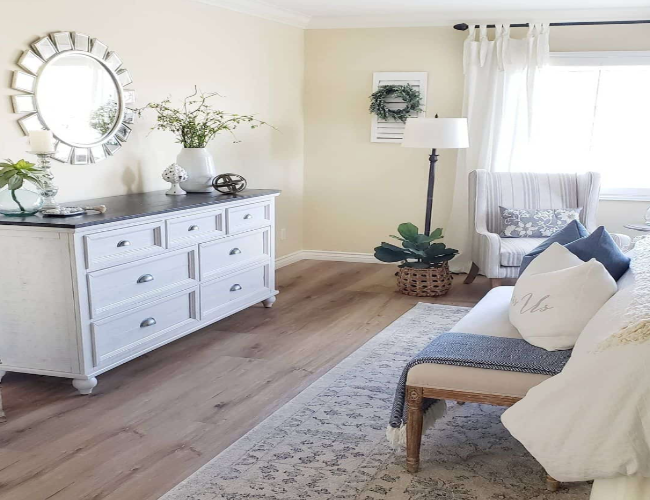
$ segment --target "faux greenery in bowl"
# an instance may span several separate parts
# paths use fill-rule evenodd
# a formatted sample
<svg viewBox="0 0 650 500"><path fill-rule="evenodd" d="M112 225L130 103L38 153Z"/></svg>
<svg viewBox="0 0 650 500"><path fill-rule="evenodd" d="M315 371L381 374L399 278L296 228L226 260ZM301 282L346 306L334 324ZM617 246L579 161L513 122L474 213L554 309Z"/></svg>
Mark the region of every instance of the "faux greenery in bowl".
<svg viewBox="0 0 650 500"><path fill-rule="evenodd" d="M402 247L397 246L383 241L380 246L376 247L374 257L383 262L403 262L397 267L404 268L424 269L436 267L452 259L458 254L458 250L446 247L445 243L433 243L443 238L443 228L436 228L430 235L420 234L418 227L411 223L403 223L398 226L399 236L391 235L391 237L401 241Z"/></svg>
<svg viewBox="0 0 650 500"><path fill-rule="evenodd" d="M8 158L5 162L0 162L0 213L12 216L19 216L32 215L40 210L43 204L43 200L39 194L23 188L25 181L30 182L39 189L43 186L40 177L44 171L34 164L22 159L15 163ZM3 190L6 185L7 189Z"/></svg>

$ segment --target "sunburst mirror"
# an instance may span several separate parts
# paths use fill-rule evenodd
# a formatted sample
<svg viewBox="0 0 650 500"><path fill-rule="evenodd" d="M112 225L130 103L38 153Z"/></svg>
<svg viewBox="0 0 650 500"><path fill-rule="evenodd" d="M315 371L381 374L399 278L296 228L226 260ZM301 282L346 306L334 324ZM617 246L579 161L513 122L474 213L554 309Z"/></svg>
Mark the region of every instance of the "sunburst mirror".
<svg viewBox="0 0 650 500"><path fill-rule="evenodd" d="M134 122L134 111L129 107L135 103L135 91L125 88L132 83L130 73L122 67L122 61L115 52L111 52L105 44L82 33L56 32L37 40L19 57L18 64L21 69L14 71L12 88L24 93L11 96L15 113L24 115L17 121L26 135L33 130L50 129L56 140L56 150L52 158L64 163L81 164L96 163L114 154L129 137L131 130L128 125Z"/></svg>

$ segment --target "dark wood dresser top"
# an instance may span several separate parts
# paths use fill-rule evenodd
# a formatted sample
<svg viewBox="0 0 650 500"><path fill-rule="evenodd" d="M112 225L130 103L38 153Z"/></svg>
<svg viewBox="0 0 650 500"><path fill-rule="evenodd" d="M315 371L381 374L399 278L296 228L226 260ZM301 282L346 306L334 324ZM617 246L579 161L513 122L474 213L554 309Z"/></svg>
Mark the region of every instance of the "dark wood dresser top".
<svg viewBox="0 0 650 500"><path fill-rule="evenodd" d="M92 212L91 214L73 217L44 217L40 214L24 217L12 217L0 215L0 226L23 226L65 228L71 229L108 223L183 210L193 209L254 198L279 194L280 190L266 189L247 189L235 195L226 195L215 192L209 193L195 193L177 196L165 195L166 191L159 191L144 193L132 194L73 202L61 203L65 206L93 206L104 205L108 208L105 214L99 214Z"/></svg>

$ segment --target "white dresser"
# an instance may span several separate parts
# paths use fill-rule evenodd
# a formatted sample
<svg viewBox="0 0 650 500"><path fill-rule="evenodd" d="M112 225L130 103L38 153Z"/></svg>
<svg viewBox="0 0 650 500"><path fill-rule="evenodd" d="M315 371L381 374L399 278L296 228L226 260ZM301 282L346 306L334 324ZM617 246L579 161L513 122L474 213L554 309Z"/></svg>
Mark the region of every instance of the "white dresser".
<svg viewBox="0 0 650 500"><path fill-rule="evenodd" d="M67 377L82 394L89 394L97 383L96 376L132 359L259 302L270 308L275 300L274 233L274 202L279 190L247 190L235 196L212 194L168 196L161 192L128 195L82 202L86 205L106 204L107 213L68 219L35 216L22 218L0 217L0 378L8 371Z"/></svg>

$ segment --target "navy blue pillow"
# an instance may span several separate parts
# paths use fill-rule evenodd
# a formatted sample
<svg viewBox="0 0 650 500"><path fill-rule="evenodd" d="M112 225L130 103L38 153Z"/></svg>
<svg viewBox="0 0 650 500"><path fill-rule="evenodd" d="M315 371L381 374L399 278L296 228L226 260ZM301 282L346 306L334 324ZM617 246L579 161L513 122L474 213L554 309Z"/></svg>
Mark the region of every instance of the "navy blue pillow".
<svg viewBox="0 0 650 500"><path fill-rule="evenodd" d="M599 226L592 234L585 238L580 239L564 246L582 260L586 262L594 258L602 264L617 282L629 268L631 260L620 249L610 235L603 226Z"/></svg>
<svg viewBox="0 0 650 500"><path fill-rule="evenodd" d="M524 256L520 268L519 276L536 257L549 247L556 242L565 246L568 244L580 239L586 237L590 234L585 227L578 221L574 220L562 229L547 239Z"/></svg>

